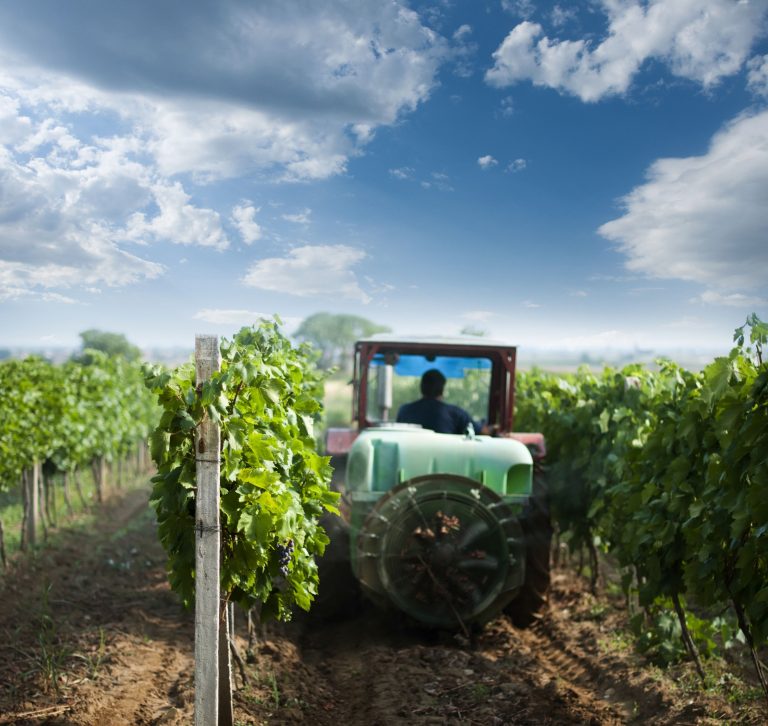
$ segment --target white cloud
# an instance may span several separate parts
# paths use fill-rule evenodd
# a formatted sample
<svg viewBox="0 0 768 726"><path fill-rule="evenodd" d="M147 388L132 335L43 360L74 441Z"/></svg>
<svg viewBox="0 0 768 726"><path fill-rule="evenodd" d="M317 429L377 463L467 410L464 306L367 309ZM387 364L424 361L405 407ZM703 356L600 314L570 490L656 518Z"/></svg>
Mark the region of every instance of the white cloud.
<svg viewBox="0 0 768 726"><path fill-rule="evenodd" d="M472 29L470 25L466 24L462 24L453 34L453 39L457 41L461 41L472 33Z"/></svg>
<svg viewBox="0 0 768 726"><path fill-rule="evenodd" d="M310 223L311 209L305 207L301 212L290 214L285 214L281 215L281 218L287 221L298 224L306 225Z"/></svg>
<svg viewBox="0 0 768 726"><path fill-rule="evenodd" d="M501 0L501 4L503 9L511 14L527 18L531 16L535 13L536 8L534 0Z"/></svg>
<svg viewBox="0 0 768 726"><path fill-rule="evenodd" d="M159 16L151 3L119 4L95 9L86 0L72 0L64 14L57 8L24 4L13 10L0 4L0 45L4 53L0 83L26 87L27 99L54 115L64 110L88 113L104 107L131 126L162 174L192 173L203 179L231 176L256 171L287 180L318 179L343 172L348 158L371 139L377 126L392 124L427 98L435 84L438 69L448 56L448 43L422 23L418 14L399 2L359 1L352 6L344 0L297 5L276 0L255 3L233 0L213 5L198 3L167 6ZM5 131L0 108L0 128Z"/></svg>
<svg viewBox="0 0 768 726"><path fill-rule="evenodd" d="M249 245L261 239L263 232L261 226L256 222L255 215L260 211L249 202L235 206L232 210L232 221L238 230L245 244Z"/></svg>
<svg viewBox="0 0 768 726"><path fill-rule="evenodd" d="M703 156L659 159L650 167L647 182L632 190L623 200L625 211L622 216L601 226L598 231L627 256L626 268L660 278L675 278L738 291L765 286L768 267L768 245L765 238L768 225L768 110L751 116L740 116L715 135L707 152Z"/></svg>
<svg viewBox="0 0 768 726"><path fill-rule="evenodd" d="M768 55L753 57L747 64L748 70L747 85L750 91L759 96L768 96Z"/></svg>
<svg viewBox="0 0 768 726"><path fill-rule="evenodd" d="M146 168L135 160L130 143L118 138L94 140L92 144L85 144L48 119L37 121L18 114L14 146L0 146L0 293L6 299L23 297L42 290L50 296L53 288L87 287L97 285L118 286L161 275L163 266L125 250L127 215L152 203L151 176ZM20 104L4 103L5 108L21 113ZM0 93L0 100L14 97Z"/></svg>
<svg viewBox="0 0 768 726"><path fill-rule="evenodd" d="M691 299L691 303L697 303L720 306L737 307L744 309L753 309L768 305L768 299L737 293L725 293L713 290L707 290L700 295Z"/></svg>
<svg viewBox="0 0 768 726"><path fill-rule="evenodd" d="M387 282L379 282L370 276L365 274L364 279L368 289L371 293L378 294L387 293L397 289L395 285Z"/></svg>
<svg viewBox="0 0 768 726"><path fill-rule="evenodd" d="M389 169L389 174L397 179L404 180L412 178L415 171L412 167L409 167L405 167L395 168Z"/></svg>
<svg viewBox="0 0 768 726"><path fill-rule="evenodd" d="M223 250L229 248L229 242L222 228L219 214L215 210L196 207L189 203L190 197L178 181L171 184L164 183L153 185L151 189L159 212L156 216L148 218L144 212L134 213L129 220L126 235L130 240L140 240L148 236L158 240L163 240L185 245L195 245Z"/></svg>
<svg viewBox="0 0 768 726"><path fill-rule="evenodd" d="M565 8L556 4L551 13L551 19L553 24L557 27L561 27L565 25L576 18L577 13L575 8Z"/></svg>
<svg viewBox="0 0 768 726"><path fill-rule="evenodd" d="M606 96L625 93L645 61L657 60L666 64L672 73L710 87L724 77L738 72L745 60L755 39L762 33L766 2L734 2L730 0L650 0L646 3L639 0L602 0L601 5L608 18L608 36L595 46L588 40L553 40L545 36L539 24L528 21L518 24L508 35L493 55L494 65L486 74L487 83L499 87L506 87L525 80L577 96L585 102L594 102Z"/></svg>
<svg viewBox="0 0 768 726"><path fill-rule="evenodd" d="M584 298L583 297L589 296L587 292L583 290L576 290L572 292L571 291L571 296Z"/></svg>
<svg viewBox="0 0 768 726"><path fill-rule="evenodd" d="M53 303L70 305L79 303L76 299L58 293L48 292L43 292L25 287L15 287L11 284L4 284L3 279L4 275L2 262L0 262L0 302L26 300L36 300Z"/></svg>
<svg viewBox="0 0 768 726"><path fill-rule="evenodd" d="M523 307L530 309L540 308L542 306L541 305L537 303L530 300L526 300L522 302Z"/></svg>
<svg viewBox="0 0 768 726"><path fill-rule="evenodd" d="M515 173L520 172L526 169L527 165L527 161L522 158L517 158L508 164L506 170L511 173Z"/></svg>
<svg viewBox="0 0 768 726"><path fill-rule="evenodd" d="M497 165L498 161L494 157L490 155L486 155L478 158L477 162L480 167L485 170Z"/></svg>
<svg viewBox="0 0 768 726"><path fill-rule="evenodd" d="M432 172L429 180L422 180L420 183L421 187L425 189L434 189L445 192L451 192L455 190L450 183L450 178L447 174L440 172Z"/></svg>
<svg viewBox="0 0 768 726"><path fill-rule="evenodd" d="M243 283L255 288L306 297L333 295L368 303L372 299L360 286L354 269L366 256L365 252L357 248L340 245L309 245L296 248L290 251L286 257L262 259L250 267L243 279Z"/></svg>
<svg viewBox="0 0 768 726"><path fill-rule="evenodd" d="M500 104L501 108L500 112L502 116L507 118L513 116L515 111L514 106L514 100L510 95L501 99L501 103Z"/></svg>

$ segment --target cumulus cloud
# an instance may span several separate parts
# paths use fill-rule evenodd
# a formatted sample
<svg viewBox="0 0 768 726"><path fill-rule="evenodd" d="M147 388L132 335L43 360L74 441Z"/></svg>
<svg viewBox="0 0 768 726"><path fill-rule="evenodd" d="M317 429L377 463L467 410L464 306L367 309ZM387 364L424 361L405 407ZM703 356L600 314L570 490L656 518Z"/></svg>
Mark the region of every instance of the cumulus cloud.
<svg viewBox="0 0 768 726"><path fill-rule="evenodd" d="M245 244L249 245L261 238L263 233L261 227L256 221L255 216L259 210L252 205L253 204L250 202L235 206L232 210L232 222L238 230Z"/></svg>
<svg viewBox="0 0 768 726"><path fill-rule="evenodd" d="M393 177L400 180L404 180L412 178L415 171L412 167L406 167L402 167L389 169L389 174Z"/></svg>
<svg viewBox="0 0 768 726"><path fill-rule="evenodd" d="M446 174L442 172L432 172L429 178L420 182L421 187L425 189L434 189L446 192L450 192L455 191L450 182L450 177Z"/></svg>
<svg viewBox="0 0 768 726"><path fill-rule="evenodd" d="M707 290L700 295L691 299L691 303L700 303L710 305L737 307L744 309L752 309L763 306L768 305L767 299L752 295L747 295L740 293L725 293L714 290Z"/></svg>
<svg viewBox="0 0 768 726"><path fill-rule="evenodd" d="M305 207L301 212L293 213L292 214L288 213L281 215L281 218L285 220L293 223L305 225L310 223L311 209Z"/></svg>
<svg viewBox="0 0 768 726"><path fill-rule="evenodd" d="M155 185L151 188L159 213L153 217L141 212L134 213L129 220L127 232L128 239L139 240L149 237L185 245L195 245L223 250L229 248L229 242L222 228L219 213L211 209L197 207L189 203L190 197L179 182L171 184L163 183Z"/></svg>
<svg viewBox="0 0 768 726"><path fill-rule="evenodd" d="M481 169L488 169L494 166L498 165L498 161L494 157L490 155L486 155L478 158L477 162Z"/></svg>
<svg viewBox="0 0 768 726"><path fill-rule="evenodd" d="M305 297L332 295L339 296L365 303L371 302L370 296L361 288L354 269L367 256L363 250L349 246L340 245L307 245L292 249L286 257L262 259L251 266L243 279L243 284L260 289L285 293Z"/></svg>
<svg viewBox="0 0 768 726"><path fill-rule="evenodd" d="M472 29L470 25L466 24L462 24L453 34L453 40L459 41L472 34Z"/></svg>
<svg viewBox="0 0 768 726"><path fill-rule="evenodd" d="M258 168L289 180L323 178L344 170L347 157L371 138L376 126L393 123L428 97L448 51L447 42L421 23L418 14L399 2L362 0L353 7L343 0L298 5L271 0L255 4L242 0L170 4L159 14L156 4L145 0L95 8L86 0L74 0L65 7L52 0L11 8L0 5L0 44L6 54L5 73L16 67L35 79L38 102L89 108L96 95L141 127L147 148L165 175L183 172L226 177ZM59 82L41 90L43 75L58 76Z"/></svg>
<svg viewBox="0 0 768 726"><path fill-rule="evenodd" d="M572 7L568 8L568 7L565 8L559 5L555 5L551 12L550 16L553 24L557 27L562 27L575 19L577 14L576 9Z"/></svg>
<svg viewBox="0 0 768 726"><path fill-rule="evenodd" d="M756 95L768 97L768 55L753 57L747 65L748 69L747 83L748 89Z"/></svg>
<svg viewBox="0 0 768 726"><path fill-rule="evenodd" d="M623 200L625 210L622 216L601 226L598 231L627 256L626 266L629 270L661 278L675 278L737 291L765 286L768 267L768 246L765 234L768 227L768 110L754 115L739 117L715 135L706 154L693 157L659 159L649 168L646 182L632 190Z"/></svg>
<svg viewBox="0 0 768 726"><path fill-rule="evenodd" d="M506 170L511 173L515 173L520 172L526 169L527 165L527 161L522 158L518 158L509 163Z"/></svg>
<svg viewBox="0 0 768 726"><path fill-rule="evenodd" d="M734 2L730 0L628 0L624 2L602 0L601 6L608 19L607 36L597 45L586 39L570 40L549 39L540 24L526 20L513 28L493 55L494 66L486 72L486 82L497 87L506 87L525 80L574 95L586 102L594 102L606 96L625 93L636 75L646 61L656 60L666 64L672 73L710 87L724 77L738 72L745 60L755 39L763 32L766 2Z"/></svg>
<svg viewBox="0 0 768 726"><path fill-rule="evenodd" d="M514 107L514 100L510 95L501 99L500 108L500 113L502 117L508 118L514 115L515 110Z"/></svg>
<svg viewBox="0 0 768 726"><path fill-rule="evenodd" d="M32 293L44 295L41 299L58 302L51 292L54 288L86 287L99 285L116 286L156 277L162 273L163 267L126 249L129 214L154 202L151 177L143 166L132 159L132 146L119 139L101 139L87 145L47 120L39 122L22 115L17 115L24 133L17 136L15 145L0 146L0 288L5 299L25 297ZM14 107L21 113L12 100L4 108ZM10 97L0 92L0 99Z"/></svg>
<svg viewBox="0 0 768 726"><path fill-rule="evenodd" d="M221 222L226 218L249 244L262 235L250 202L218 211L195 202L197 186L247 174L257 179L288 182L322 179L344 172L349 158L361 152L379 126L394 123L429 96L449 44L423 24L418 15L403 4L362 0L353 7L344 0L298 5L272 0L255 4L245 1L171 3L160 12L149 0L95 7L86 0L74 0L65 7L51 0L11 9L0 3L0 278L5 295L53 294L51 288L125 285L161 275L164 267L151 260L147 245L166 242L224 250L230 245Z"/></svg>

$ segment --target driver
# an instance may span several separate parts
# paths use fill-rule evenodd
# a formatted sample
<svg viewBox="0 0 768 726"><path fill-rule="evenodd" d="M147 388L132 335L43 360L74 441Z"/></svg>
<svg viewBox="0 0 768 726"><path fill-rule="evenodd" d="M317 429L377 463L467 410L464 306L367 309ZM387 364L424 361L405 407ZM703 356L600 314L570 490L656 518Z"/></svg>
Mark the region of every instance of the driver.
<svg viewBox="0 0 768 726"><path fill-rule="evenodd" d="M482 426L474 421L466 411L458 406L446 403L442 400L446 379L444 375L437 369L429 369L423 374L420 384L422 398L413 402L402 405L399 410L396 418L397 422L417 424L439 433L458 434L466 433L468 426L472 426L476 433L481 433Z"/></svg>

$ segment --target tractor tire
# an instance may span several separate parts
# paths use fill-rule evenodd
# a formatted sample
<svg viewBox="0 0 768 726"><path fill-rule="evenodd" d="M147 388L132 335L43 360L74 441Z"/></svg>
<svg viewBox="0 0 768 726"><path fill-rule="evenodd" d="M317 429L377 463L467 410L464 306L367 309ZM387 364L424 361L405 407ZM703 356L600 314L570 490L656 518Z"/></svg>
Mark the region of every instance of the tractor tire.
<svg viewBox="0 0 768 726"><path fill-rule="evenodd" d="M532 624L547 605L550 582L550 554L553 531L549 512L547 483L543 475L535 472L532 496L522 514L521 521L526 543L526 566L524 582L518 595L505 607L505 612L515 626L524 628Z"/></svg>
<svg viewBox="0 0 768 726"><path fill-rule="evenodd" d="M310 615L311 619L328 620L349 617L357 613L360 607L361 596L359 583L353 574L350 562L350 538L349 525L337 515L326 514L320 521L331 541L326 548L324 555L317 560L319 582L318 593L311 606Z"/></svg>

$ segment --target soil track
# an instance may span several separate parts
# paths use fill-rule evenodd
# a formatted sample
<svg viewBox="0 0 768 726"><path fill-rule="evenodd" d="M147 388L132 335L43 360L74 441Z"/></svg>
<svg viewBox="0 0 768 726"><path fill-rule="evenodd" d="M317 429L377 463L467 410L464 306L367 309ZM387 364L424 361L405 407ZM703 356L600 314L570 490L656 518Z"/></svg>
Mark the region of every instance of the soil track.
<svg viewBox="0 0 768 726"><path fill-rule="evenodd" d="M649 667L628 649L620 634L625 614L612 605L593 600L578 579L560 570L554 578L551 611L529 630L517 630L503 618L494 622L471 642L450 635L410 631L391 616L369 609L346 621L319 624L308 618L263 629L249 670L247 687L237 677L236 720L239 724L311 724L318 726L413 724L671 724L764 723L765 715L754 701L737 707L724 698L681 686L693 678L687 665L666 674ZM157 542L145 490L115 494L95 527L62 533L60 546L27 559L17 559L0 583L0 724L185 724L193 722L193 634L191 614L182 611L165 578L163 553ZM238 634L240 648L245 649L244 633Z"/></svg>

